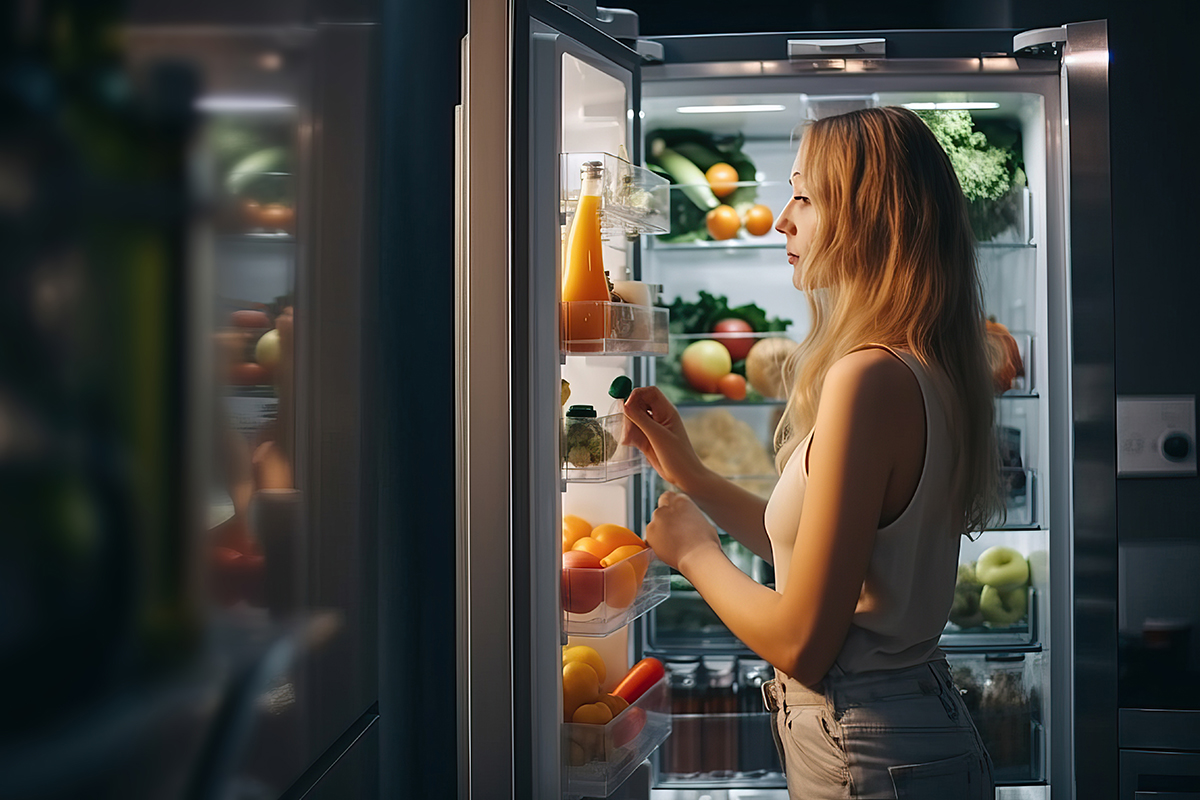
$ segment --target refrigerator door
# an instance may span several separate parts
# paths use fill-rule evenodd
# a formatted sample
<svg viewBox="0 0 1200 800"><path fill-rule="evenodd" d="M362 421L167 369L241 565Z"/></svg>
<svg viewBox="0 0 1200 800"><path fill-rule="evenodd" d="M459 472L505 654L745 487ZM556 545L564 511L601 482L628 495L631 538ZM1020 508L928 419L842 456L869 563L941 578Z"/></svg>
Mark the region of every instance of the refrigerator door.
<svg viewBox="0 0 1200 800"><path fill-rule="evenodd" d="M568 148L599 150L632 145L630 130L636 119L639 56L576 16L547 2L470 4L464 50L457 185L456 344L459 636L458 654L459 796L560 798L568 787L560 747L562 612L560 602L561 489L557 429L560 412L559 281L561 152Z"/></svg>
<svg viewBox="0 0 1200 800"><path fill-rule="evenodd" d="M1056 759L1073 759L1073 764L1058 767L1074 778L1077 797L1110 797L1118 781L1117 693L1118 561L1116 530L1116 416L1113 271L1109 136L1107 23L1099 20L1063 26L1061 69L1067 271L1051 277L1052 307L1065 307L1070 313L1051 318L1051 377L1064 384L1050 389L1051 417L1064 423L1051 426L1053 470L1070 478L1052 489L1061 499L1051 499L1052 528L1071 535L1052 538L1051 562L1070 567L1069 573L1060 569L1051 587L1059 656L1052 659L1051 750Z"/></svg>

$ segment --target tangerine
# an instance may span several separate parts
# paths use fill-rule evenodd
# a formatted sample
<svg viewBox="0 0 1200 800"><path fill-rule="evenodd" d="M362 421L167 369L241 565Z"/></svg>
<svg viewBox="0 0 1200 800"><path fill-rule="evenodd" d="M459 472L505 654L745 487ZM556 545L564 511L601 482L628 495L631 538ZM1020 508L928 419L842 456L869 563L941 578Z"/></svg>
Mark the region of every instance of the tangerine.
<svg viewBox="0 0 1200 800"><path fill-rule="evenodd" d="M710 235L717 240L727 240L735 237L741 225L737 212L731 206L722 204L711 210L705 215L706 227Z"/></svg>
<svg viewBox="0 0 1200 800"><path fill-rule="evenodd" d="M757 236L764 235L773 229L774 219L772 211L767 205L757 204L746 211L743 223L748 233Z"/></svg>
<svg viewBox="0 0 1200 800"><path fill-rule="evenodd" d="M720 162L714 164L706 171L705 176L714 194L720 198L724 198L736 190L739 177L736 169L728 163Z"/></svg>
<svg viewBox="0 0 1200 800"><path fill-rule="evenodd" d="M636 598L641 584L634 566L627 560L622 560L605 569L603 573L605 577L605 595L604 600L607 605L615 609L624 609L631 605Z"/></svg>

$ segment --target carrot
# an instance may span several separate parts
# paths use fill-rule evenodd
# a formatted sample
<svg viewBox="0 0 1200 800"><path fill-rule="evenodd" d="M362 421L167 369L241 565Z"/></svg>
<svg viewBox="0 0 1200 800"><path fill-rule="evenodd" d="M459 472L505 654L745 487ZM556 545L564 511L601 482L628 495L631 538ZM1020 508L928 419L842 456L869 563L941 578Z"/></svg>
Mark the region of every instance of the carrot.
<svg viewBox="0 0 1200 800"><path fill-rule="evenodd" d="M665 675L665 669L663 665L657 658L647 657L635 664L613 690L611 694L615 695L632 704Z"/></svg>

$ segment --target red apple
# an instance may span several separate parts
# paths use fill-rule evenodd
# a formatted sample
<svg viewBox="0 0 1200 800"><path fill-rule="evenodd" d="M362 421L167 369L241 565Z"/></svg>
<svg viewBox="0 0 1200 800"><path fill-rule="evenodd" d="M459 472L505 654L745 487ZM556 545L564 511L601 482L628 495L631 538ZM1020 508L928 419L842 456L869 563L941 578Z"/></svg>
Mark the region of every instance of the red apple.
<svg viewBox="0 0 1200 800"><path fill-rule="evenodd" d="M687 346L681 355L681 366L683 374L689 385L698 392L707 393L718 393L718 381L724 376L730 373L732 366L732 361L729 350L719 342L709 339L695 341Z"/></svg>
<svg viewBox="0 0 1200 800"><path fill-rule="evenodd" d="M743 319L737 318L726 318L718 321L712 328L713 334L739 334L735 336L727 336L713 335L713 339L723 344L728 350L734 362L745 359L753 345L758 339L752 336L744 335L753 333L753 327Z"/></svg>

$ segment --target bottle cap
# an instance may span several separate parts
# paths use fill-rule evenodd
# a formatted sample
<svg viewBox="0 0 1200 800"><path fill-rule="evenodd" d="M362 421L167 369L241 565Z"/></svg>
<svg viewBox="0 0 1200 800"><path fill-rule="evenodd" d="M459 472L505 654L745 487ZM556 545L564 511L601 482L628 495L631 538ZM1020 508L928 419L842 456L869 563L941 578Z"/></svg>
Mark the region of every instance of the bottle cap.
<svg viewBox="0 0 1200 800"><path fill-rule="evenodd" d="M632 380L626 376L622 375L614 379L610 385L608 393L611 397L624 400L631 394L632 388Z"/></svg>
<svg viewBox="0 0 1200 800"><path fill-rule="evenodd" d="M566 417L579 418L595 418L597 415L595 409L590 405L572 405L566 413Z"/></svg>
<svg viewBox="0 0 1200 800"><path fill-rule="evenodd" d="M581 175L584 177L593 178L601 176L603 171L603 164L599 161L589 161L583 163L581 166Z"/></svg>

